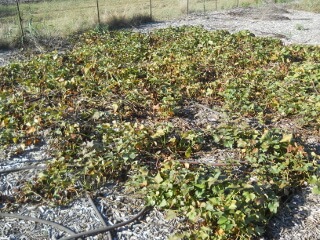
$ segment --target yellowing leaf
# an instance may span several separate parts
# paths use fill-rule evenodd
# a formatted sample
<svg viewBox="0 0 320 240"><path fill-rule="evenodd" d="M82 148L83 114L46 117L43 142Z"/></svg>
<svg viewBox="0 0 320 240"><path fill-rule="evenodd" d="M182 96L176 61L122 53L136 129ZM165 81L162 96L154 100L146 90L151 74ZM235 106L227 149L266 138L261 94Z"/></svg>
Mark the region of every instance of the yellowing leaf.
<svg viewBox="0 0 320 240"><path fill-rule="evenodd" d="M94 120L98 120L103 114L103 112L96 111L93 115L92 118Z"/></svg>
<svg viewBox="0 0 320 240"><path fill-rule="evenodd" d="M188 163L184 163L185 168L188 169L190 168L190 164Z"/></svg>
<svg viewBox="0 0 320 240"><path fill-rule="evenodd" d="M273 61L278 59L280 57L276 54L274 54L270 56L270 60L272 60Z"/></svg>
<svg viewBox="0 0 320 240"><path fill-rule="evenodd" d="M36 130L36 128L32 126L32 127L29 128L26 132L27 134L31 134L35 132Z"/></svg>
<svg viewBox="0 0 320 240"><path fill-rule="evenodd" d="M160 183L164 180L163 179L160 174L160 172L158 172L158 173L154 179L155 182L159 184Z"/></svg>
<svg viewBox="0 0 320 240"><path fill-rule="evenodd" d="M41 123L41 119L42 121L41 117L37 116L35 116L34 119L34 123L37 123L35 124Z"/></svg>
<svg viewBox="0 0 320 240"><path fill-rule="evenodd" d="M287 134L283 135L283 136L280 142L291 142L293 135L291 134Z"/></svg>
<svg viewBox="0 0 320 240"><path fill-rule="evenodd" d="M237 208L237 204L236 206L237 201L236 200L232 200L230 206L229 204L229 209L232 209L233 210Z"/></svg>
<svg viewBox="0 0 320 240"><path fill-rule="evenodd" d="M209 96L213 94L213 90L211 88L207 88L206 93L207 96Z"/></svg>
<svg viewBox="0 0 320 240"><path fill-rule="evenodd" d="M166 215L165 219L168 220L170 220L176 218L176 216L177 216L175 211L174 210L170 210L170 209L166 211Z"/></svg>
<svg viewBox="0 0 320 240"><path fill-rule="evenodd" d="M165 135L165 133L164 129L160 128L156 130L158 131L150 137L155 138L160 137L164 135Z"/></svg>
<svg viewBox="0 0 320 240"><path fill-rule="evenodd" d="M148 182L146 180L140 183L140 187L144 187L148 185Z"/></svg>
<svg viewBox="0 0 320 240"><path fill-rule="evenodd" d="M216 234L221 236L225 234L223 233L225 233L223 229L220 228L217 232L218 233Z"/></svg>
<svg viewBox="0 0 320 240"><path fill-rule="evenodd" d="M114 103L115 104L112 104L113 111L116 113L118 110L119 106L118 105Z"/></svg>

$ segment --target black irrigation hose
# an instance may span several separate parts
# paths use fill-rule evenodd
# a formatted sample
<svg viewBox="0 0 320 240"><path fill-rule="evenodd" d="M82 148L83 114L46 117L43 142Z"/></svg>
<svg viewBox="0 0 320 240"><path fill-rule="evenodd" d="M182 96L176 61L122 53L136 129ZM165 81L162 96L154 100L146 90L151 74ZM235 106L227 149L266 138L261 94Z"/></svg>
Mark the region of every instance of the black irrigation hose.
<svg viewBox="0 0 320 240"><path fill-rule="evenodd" d="M96 213L101 222L104 226L105 227L107 227L107 223L106 225L105 221L97 208L94 202L89 194L90 193L87 193L87 197L89 200L89 201ZM112 240L112 237L110 231L108 231L107 236L108 234L107 238L108 236L108 240Z"/></svg>
<svg viewBox="0 0 320 240"><path fill-rule="evenodd" d="M150 207L145 207L136 215L132 218L128 220L118 224L115 224L111 226L106 226L106 224L103 218L100 214L93 201L89 195L87 195L91 204L93 207L99 218L104 226L100 228L76 234L71 230L59 224L49 221L37 218L30 217L17 214L1 213L0 212L0 217L5 217L22 219L23 220L32 221L49 225L66 232L70 234L71 234L71 236L63 238L60 240L65 240L81 238L82 237L95 235L104 232L108 232L112 230L126 225L134 221L144 214L144 213L150 209ZM44 169L47 167L41 166L27 166L25 167L3 170L0 171L0 174L4 174L21 171L25 170L36 169ZM109 233L109 237L110 239L110 235Z"/></svg>
<svg viewBox="0 0 320 240"><path fill-rule="evenodd" d="M113 229L121 227L126 225L134 221L140 217L147 212L150 208L151 207L144 207L139 213L132 218L128 220L121 223L115 224L111 226L103 227L97 229L84 232L72 235L71 236L60 239L61 240L68 240L75 239L83 237L86 237L98 234L104 232L113 230Z"/></svg>
<svg viewBox="0 0 320 240"><path fill-rule="evenodd" d="M88 192L87 194L87 198L88 198L90 203L97 215L102 224L106 227L107 225L104 220L102 216L97 208L90 195L89 194Z"/></svg>
<svg viewBox="0 0 320 240"><path fill-rule="evenodd" d="M247 164L250 162L246 161L238 161L227 163L222 163L208 162L204 162L189 160L176 160L181 163L197 164L201 164L209 166L217 167L221 167L236 166L240 166L242 164Z"/></svg>
<svg viewBox="0 0 320 240"><path fill-rule="evenodd" d="M0 217L16 218L29 221L32 221L49 225L54 227L62 231L66 232L70 234L75 234L75 232L74 232L68 228L65 227L57 223L50 221L37 218L29 217L30 216L25 216L17 214L4 213L0 213Z"/></svg>
<svg viewBox="0 0 320 240"><path fill-rule="evenodd" d="M0 174L5 174L15 172L26 170L35 169L44 169L47 167L43 166L27 166L25 167L17 168L2 170L1 169Z"/></svg>

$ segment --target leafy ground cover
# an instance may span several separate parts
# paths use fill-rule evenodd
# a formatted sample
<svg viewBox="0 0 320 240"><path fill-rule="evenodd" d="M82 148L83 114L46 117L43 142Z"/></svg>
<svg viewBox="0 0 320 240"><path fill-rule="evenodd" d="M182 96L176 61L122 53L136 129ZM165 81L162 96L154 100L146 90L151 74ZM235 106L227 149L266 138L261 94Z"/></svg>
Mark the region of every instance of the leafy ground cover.
<svg viewBox="0 0 320 240"><path fill-rule="evenodd" d="M283 45L280 40L256 37L247 31L231 34L226 31L211 32L198 27L165 28L149 34L135 33L128 31L86 33L72 50L64 54L53 53L40 55L28 61L0 68L0 139L1 151L15 150L17 154L32 144L50 144L52 159L46 170L28 182L19 194L18 201L52 201L58 204L63 204L88 190L95 190L109 180L125 181L129 186L145 196L147 204L167 210L168 217L185 216L187 224L176 237L211 239L246 239L263 234L265 224L294 189L308 182L314 185L313 192L319 192L318 166L319 156L305 142L305 132L319 137L320 123L320 48L315 46ZM181 118L193 122L193 115L188 106L198 104L221 115L220 119L199 124L181 124ZM236 153L218 161L197 163L195 159L217 149ZM285 119L301 130L278 129L274 126Z"/></svg>

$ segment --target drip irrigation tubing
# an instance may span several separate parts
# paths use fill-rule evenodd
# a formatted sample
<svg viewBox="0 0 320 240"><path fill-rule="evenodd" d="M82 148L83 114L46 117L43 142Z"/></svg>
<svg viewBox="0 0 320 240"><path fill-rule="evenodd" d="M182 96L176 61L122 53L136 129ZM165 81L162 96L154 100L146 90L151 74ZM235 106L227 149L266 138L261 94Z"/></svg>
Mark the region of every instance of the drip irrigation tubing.
<svg viewBox="0 0 320 240"><path fill-rule="evenodd" d="M188 160L176 160L181 163L198 164L200 165L201 164L209 166L218 167L223 167L234 166L238 166L242 164L247 164L250 162L246 161L238 161L227 163L221 163L207 162L203 162L191 160L190 161Z"/></svg>
<svg viewBox="0 0 320 240"><path fill-rule="evenodd" d="M0 170L0 174L5 174L15 172L26 170L37 169L44 169L47 167L43 166L24 166L26 167L17 168L2 170Z"/></svg>
<svg viewBox="0 0 320 240"><path fill-rule="evenodd" d="M97 229L84 232L76 234L63 238L59 239L62 240L68 240L91 236L108 231L124 226L136 220L144 214L151 208L149 207L144 207L139 213L132 218L128 220L111 226L103 227Z"/></svg>
<svg viewBox="0 0 320 240"><path fill-rule="evenodd" d="M87 197L90 203L97 215L99 219L104 226L105 227L107 227L107 225L103 217L100 213L91 197L89 193L87 193ZM108 240L112 240L112 237L110 231L108 231L107 236Z"/></svg>
<svg viewBox="0 0 320 240"><path fill-rule="evenodd" d="M50 221L37 218L29 217L30 216L25 216L17 214L4 213L0 213L0 217L17 218L23 220L32 221L40 223L49 225L54 227L62 231L66 232L70 234L75 234L75 232L74 232L68 228L61 225L57 223Z"/></svg>

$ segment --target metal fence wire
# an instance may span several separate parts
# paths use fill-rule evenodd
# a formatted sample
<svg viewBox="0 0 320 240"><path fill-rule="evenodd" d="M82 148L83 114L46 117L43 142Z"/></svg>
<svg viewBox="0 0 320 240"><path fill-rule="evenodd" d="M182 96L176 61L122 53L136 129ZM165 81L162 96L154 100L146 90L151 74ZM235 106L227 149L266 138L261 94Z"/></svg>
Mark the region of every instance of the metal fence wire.
<svg viewBox="0 0 320 240"><path fill-rule="evenodd" d="M234 7L256 5L262 3L267 0L134 0L53 0L0 0L0 49L3 42L9 44L14 41L24 41L25 38L33 39L42 38L63 37L79 31L102 25L113 25L129 24L134 20L139 23L139 22L154 20L165 20L182 17L184 15L195 13L206 13L212 11L234 8Z"/></svg>

